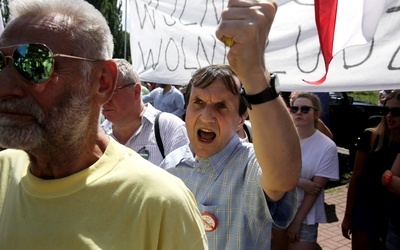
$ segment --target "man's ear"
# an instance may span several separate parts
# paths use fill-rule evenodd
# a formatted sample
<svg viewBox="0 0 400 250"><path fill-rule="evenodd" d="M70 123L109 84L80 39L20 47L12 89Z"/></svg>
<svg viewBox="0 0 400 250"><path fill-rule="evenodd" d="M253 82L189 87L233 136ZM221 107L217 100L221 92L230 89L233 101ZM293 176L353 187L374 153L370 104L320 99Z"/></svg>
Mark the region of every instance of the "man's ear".
<svg viewBox="0 0 400 250"><path fill-rule="evenodd" d="M141 84L142 83L138 82L134 85L134 90L135 98L140 99L141 99L142 95L142 89Z"/></svg>
<svg viewBox="0 0 400 250"><path fill-rule="evenodd" d="M95 69L97 69L96 75L97 83L98 83L95 87L96 92L95 95L95 101L97 101L99 105L103 105L109 101L112 97L114 93L116 82L117 82L118 72L116 63L112 59L99 62L100 65Z"/></svg>
<svg viewBox="0 0 400 250"><path fill-rule="evenodd" d="M238 125L238 129L236 130L239 130L243 125L248 116L248 111L244 111L246 112L240 117L240 123Z"/></svg>

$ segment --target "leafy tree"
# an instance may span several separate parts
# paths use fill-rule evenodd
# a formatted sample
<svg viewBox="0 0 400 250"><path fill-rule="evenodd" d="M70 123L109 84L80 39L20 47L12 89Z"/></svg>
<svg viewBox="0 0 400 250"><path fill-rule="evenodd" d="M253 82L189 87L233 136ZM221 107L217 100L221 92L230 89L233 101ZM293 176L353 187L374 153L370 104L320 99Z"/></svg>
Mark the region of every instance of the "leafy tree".
<svg viewBox="0 0 400 250"><path fill-rule="evenodd" d="M0 8L3 20L3 23L5 26L8 21L9 19L9 11L8 4L9 0L0 0Z"/></svg>
<svg viewBox="0 0 400 250"><path fill-rule="evenodd" d="M110 0L106 1L102 0L86 0L94 6L105 16L114 38L114 53L113 58L124 58L125 42L125 32L122 28L122 2L117 0ZM129 34L126 35L127 40L126 53L126 59L130 61L130 57Z"/></svg>
<svg viewBox="0 0 400 250"><path fill-rule="evenodd" d="M125 32L122 28L122 2L118 0L106 0L108 1L100 0L86 0L98 9L105 17L111 30L111 32L114 38L114 58L124 58L125 50ZM6 25L9 19L9 9L8 7L10 0L0 0L0 7L3 19L4 26ZM129 36L129 32L126 35L127 40L126 43L126 56L128 61L131 61L130 55Z"/></svg>

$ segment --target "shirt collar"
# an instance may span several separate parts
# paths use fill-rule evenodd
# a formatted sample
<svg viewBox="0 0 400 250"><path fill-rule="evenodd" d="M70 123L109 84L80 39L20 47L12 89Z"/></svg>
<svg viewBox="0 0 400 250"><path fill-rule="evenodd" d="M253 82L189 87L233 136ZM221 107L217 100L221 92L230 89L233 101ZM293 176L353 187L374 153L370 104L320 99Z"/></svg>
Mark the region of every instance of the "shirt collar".
<svg viewBox="0 0 400 250"><path fill-rule="evenodd" d="M222 151L219 152L209 158L201 159L200 162L205 161L209 161L215 170L218 174L222 171L224 167L228 165L229 161L233 158L235 153L235 149L242 143L238 135L236 133Z"/></svg>
<svg viewBox="0 0 400 250"><path fill-rule="evenodd" d="M150 103L146 103L145 106L146 109L143 115L142 120L144 119L148 120L151 124L155 124L155 118L159 111L160 110L155 109ZM142 123L143 125L143 122Z"/></svg>

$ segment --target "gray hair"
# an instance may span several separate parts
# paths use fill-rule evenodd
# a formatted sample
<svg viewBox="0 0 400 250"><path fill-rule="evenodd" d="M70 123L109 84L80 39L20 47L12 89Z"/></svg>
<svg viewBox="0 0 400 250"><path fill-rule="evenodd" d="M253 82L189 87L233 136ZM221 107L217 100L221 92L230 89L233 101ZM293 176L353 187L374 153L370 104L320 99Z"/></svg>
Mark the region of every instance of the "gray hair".
<svg viewBox="0 0 400 250"><path fill-rule="evenodd" d="M131 83L135 83L140 82L140 79L133 65L128 62L127 60L123 59L113 59L117 66L118 70L118 82L122 82L126 84Z"/></svg>
<svg viewBox="0 0 400 250"><path fill-rule="evenodd" d="M83 0L15 0L10 2L10 21L22 16L45 16L57 14L67 17L67 26L64 31L67 39L71 41L71 46L72 46L82 52L82 56L95 59L111 59L113 54L113 49L114 47L112 34L105 18L94 6Z"/></svg>

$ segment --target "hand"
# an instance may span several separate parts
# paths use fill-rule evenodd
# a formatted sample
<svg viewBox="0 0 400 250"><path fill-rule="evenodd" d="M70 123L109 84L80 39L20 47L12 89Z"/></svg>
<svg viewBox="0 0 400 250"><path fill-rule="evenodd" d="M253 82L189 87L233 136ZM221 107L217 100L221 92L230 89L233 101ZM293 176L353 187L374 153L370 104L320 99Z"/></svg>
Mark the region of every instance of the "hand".
<svg viewBox="0 0 400 250"><path fill-rule="evenodd" d="M298 187L300 187L306 193L314 196L318 196L320 194L324 187L321 185L317 183L307 179L300 178L299 180Z"/></svg>
<svg viewBox="0 0 400 250"><path fill-rule="evenodd" d="M350 239L351 231L352 220L351 216L345 215L345 216L342 223L341 228L342 226L342 234L345 238Z"/></svg>
<svg viewBox="0 0 400 250"><path fill-rule="evenodd" d="M264 57L267 38L277 10L277 5L274 1L262 0L229 0L227 8L222 12L221 21L216 32L216 37L223 42L225 37L229 38L233 38L234 42L233 46L231 47L227 56L230 65L234 72L238 75L242 82L251 82L251 80L246 81L246 77L251 77L252 74L261 75L265 75L266 71Z"/></svg>
<svg viewBox="0 0 400 250"><path fill-rule="evenodd" d="M290 242L292 243L296 243L294 242L299 241L300 237L301 222L297 222L296 220L293 220L291 224L289 226L287 230L287 234Z"/></svg>

